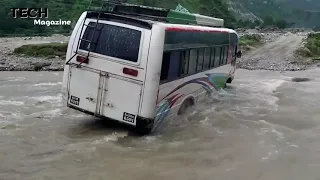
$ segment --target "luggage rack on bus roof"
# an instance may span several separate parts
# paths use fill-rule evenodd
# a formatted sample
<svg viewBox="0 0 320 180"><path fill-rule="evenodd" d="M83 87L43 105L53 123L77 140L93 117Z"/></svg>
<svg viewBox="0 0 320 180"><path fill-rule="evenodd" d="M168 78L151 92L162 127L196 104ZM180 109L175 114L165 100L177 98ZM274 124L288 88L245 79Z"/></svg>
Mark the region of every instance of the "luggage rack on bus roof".
<svg viewBox="0 0 320 180"><path fill-rule="evenodd" d="M224 22L223 19L215 18L198 14L187 13L165 8L160 8L123 3L119 0L100 0L100 5L95 7L96 0L91 0L89 5L87 9L88 12L96 12L97 16L95 21L96 21L94 26L83 23L82 25L80 34L82 34L84 27L86 26L89 28L94 28L92 33L90 39L84 39L80 37L77 46L75 53L65 64L70 65L70 61L78 54L79 47L81 42L84 41L88 43L87 50L87 54L80 63L77 67L81 67L81 64L86 62L92 50L91 45L97 43L92 41L97 30L97 26L100 20L104 14L111 14L124 16L129 18L133 18L147 20L158 21L175 24L184 24L204 26L219 27L223 27ZM86 22L86 20L91 13L87 13L84 22Z"/></svg>
<svg viewBox="0 0 320 180"><path fill-rule="evenodd" d="M125 3L120 2L120 0L102 0L102 5L97 7L92 6L95 0L91 0L89 7L88 6L88 11L97 11L130 17L141 19L170 23L175 24L186 24L203 26L220 27L224 27L224 20L222 19L197 14L181 12L176 10L166 8L162 8L147 6L138 5Z"/></svg>

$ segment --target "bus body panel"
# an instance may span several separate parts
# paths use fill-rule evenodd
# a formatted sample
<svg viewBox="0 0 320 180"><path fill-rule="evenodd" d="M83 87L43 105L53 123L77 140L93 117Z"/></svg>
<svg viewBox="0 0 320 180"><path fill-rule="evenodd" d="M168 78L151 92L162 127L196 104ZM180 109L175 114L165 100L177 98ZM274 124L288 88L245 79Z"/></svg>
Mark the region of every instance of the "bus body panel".
<svg viewBox="0 0 320 180"><path fill-rule="evenodd" d="M226 83L233 81L235 70L235 55L238 35L232 30L221 28L199 27L184 25L174 25L166 24L165 27L171 31L165 39L165 48L163 53L166 52L172 54L167 56L163 56L163 61L170 61L168 67L163 69L170 68L171 61L189 61L187 65L185 62L186 68L182 63L178 66L184 70L180 71L178 76L173 76L171 81L168 75L169 82L162 82L159 88L159 95L156 110L156 126L159 126L164 119L176 114L185 100L190 99L195 103L204 99L213 93L225 87ZM218 44L209 44L216 42L207 38L213 38L218 34L222 34L219 36ZM190 74L190 67L196 67L196 70ZM192 55L191 50L196 49L196 55ZM188 74L183 74L184 71L188 71ZM199 51L204 54L199 55ZM185 58L186 54L187 54L189 58ZM171 55L179 53L180 55ZM229 34L233 34L232 38ZM191 58L193 58L191 63ZM168 70L167 75L170 70Z"/></svg>
<svg viewBox="0 0 320 180"><path fill-rule="evenodd" d="M72 57L74 53L73 52L75 49L74 45L75 41L76 43L79 41L77 41L80 30L81 32L81 27L86 15L86 12L83 12L79 18L73 30L69 39L67 52L66 53L66 62ZM68 97L68 82L70 75L70 66L66 65L64 67L63 77L62 88L62 94L64 101L67 101Z"/></svg>
<svg viewBox="0 0 320 180"><path fill-rule="evenodd" d="M100 76L98 72L80 69L75 67L76 66L71 66L69 70L70 70L71 77L70 78L68 84L69 82L69 87L68 92L70 96L68 99L68 102L70 105L79 107L84 110L94 113L96 113L98 109L97 108L98 99L99 87L100 83L99 85Z"/></svg>
<svg viewBox="0 0 320 180"><path fill-rule="evenodd" d="M143 117L148 118L152 118L152 120L155 116L155 108L157 104L157 95L159 87L159 83L161 70L162 61L162 57L164 45L164 27L160 24L154 24L152 29L152 33L150 43L149 49L148 60L146 70L146 78L144 84L144 89L142 95L142 102L140 114Z"/></svg>
<svg viewBox="0 0 320 180"><path fill-rule="evenodd" d="M105 79L103 89L103 93L101 107L103 107L101 115L107 117L120 121L134 125L136 124L136 120L138 113L141 97L142 83L138 81L131 81L127 79L122 79L118 76L111 76L103 78Z"/></svg>
<svg viewBox="0 0 320 180"><path fill-rule="evenodd" d="M173 81L160 85L159 90L159 100L157 104L156 112L156 124L158 125L162 123L165 119L173 115L176 115L180 108L182 103L187 99L191 99L195 103L203 100L210 96L221 89L220 85L216 85L212 79L215 77L217 78L224 79L223 81L227 81L227 79L231 76L227 73L230 69L230 64L222 66L206 71Z"/></svg>

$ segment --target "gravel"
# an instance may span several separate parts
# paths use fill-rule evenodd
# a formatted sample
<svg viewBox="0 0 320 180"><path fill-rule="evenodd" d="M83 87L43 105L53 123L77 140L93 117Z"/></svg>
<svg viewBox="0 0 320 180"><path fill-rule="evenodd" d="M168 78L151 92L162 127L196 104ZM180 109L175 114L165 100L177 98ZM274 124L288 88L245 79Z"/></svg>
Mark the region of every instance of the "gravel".
<svg viewBox="0 0 320 180"><path fill-rule="evenodd" d="M13 54L14 49L23 45L30 44L37 44L44 43L59 42L61 43L68 42L69 37L61 35L53 35L49 37L20 37L4 38L0 38L0 71L63 71L65 59L62 59L58 57L52 58L29 57L21 55L17 55Z"/></svg>
<svg viewBox="0 0 320 180"><path fill-rule="evenodd" d="M308 32L299 32L293 33L289 32L271 33L260 33L262 36L265 44L260 47L244 53L242 58L238 59L237 66L239 68L251 70L263 70L286 71L296 71L303 70L307 69L310 64L310 62L305 59L300 57L295 54L295 51L302 46L302 41L306 36Z"/></svg>

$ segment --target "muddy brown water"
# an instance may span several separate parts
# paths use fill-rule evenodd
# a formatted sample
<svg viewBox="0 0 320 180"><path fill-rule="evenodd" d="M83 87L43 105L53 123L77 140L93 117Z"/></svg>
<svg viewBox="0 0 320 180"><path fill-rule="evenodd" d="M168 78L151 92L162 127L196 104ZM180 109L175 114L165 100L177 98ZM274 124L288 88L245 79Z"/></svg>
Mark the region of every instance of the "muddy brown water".
<svg viewBox="0 0 320 180"><path fill-rule="evenodd" d="M140 137L129 134L127 128L117 123L103 121L63 107L60 92L62 73L58 72L0 72L0 180L21 179L25 180L56 179L80 180L113 179L117 180L124 179L155 180L159 179L192 180L232 179L258 180L283 180L320 179L320 173L320 94L320 69L313 69L302 72L289 72L285 73L262 71L237 70L235 80L226 90L216 94L212 97L192 108L188 114L166 121L156 133L148 136ZM306 82L292 82L291 77L307 77L312 79Z"/></svg>

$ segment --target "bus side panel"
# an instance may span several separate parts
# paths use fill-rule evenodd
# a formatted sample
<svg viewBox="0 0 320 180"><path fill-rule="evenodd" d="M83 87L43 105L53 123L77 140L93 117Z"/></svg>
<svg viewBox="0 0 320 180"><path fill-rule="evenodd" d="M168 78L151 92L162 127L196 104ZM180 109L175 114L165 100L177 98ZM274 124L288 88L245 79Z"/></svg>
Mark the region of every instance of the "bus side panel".
<svg viewBox="0 0 320 180"><path fill-rule="evenodd" d="M175 113L178 111L178 108L182 102L181 99L183 99L185 95L186 90L184 86L176 91L174 91L178 86L184 83L184 79L182 78L177 80L166 83L160 85L159 90L158 101L157 112L158 120L162 120L162 119ZM170 104L165 104L165 103L169 103ZM176 98L177 100L174 99Z"/></svg>
<svg viewBox="0 0 320 180"><path fill-rule="evenodd" d="M165 32L164 28L160 25L156 24L154 24L151 33L151 37L149 49L148 60L146 67L146 79L145 79L141 106L140 111L140 116L144 117L145 118L152 118L152 120L155 116L155 110L157 102L157 96L159 85L161 70L163 52L164 44L164 40Z"/></svg>
<svg viewBox="0 0 320 180"><path fill-rule="evenodd" d="M184 89L185 89L183 93L187 95L191 94L193 95L195 99L193 100L198 101L199 101L199 95L206 92L202 87L202 85L198 83L202 82L200 81L196 81L196 83L188 83ZM185 82L189 82L196 79L206 77L205 73L200 73L198 74L197 74L185 77L184 80Z"/></svg>

